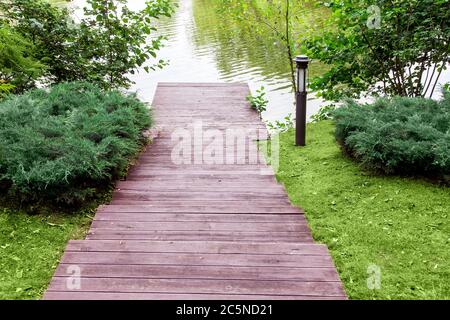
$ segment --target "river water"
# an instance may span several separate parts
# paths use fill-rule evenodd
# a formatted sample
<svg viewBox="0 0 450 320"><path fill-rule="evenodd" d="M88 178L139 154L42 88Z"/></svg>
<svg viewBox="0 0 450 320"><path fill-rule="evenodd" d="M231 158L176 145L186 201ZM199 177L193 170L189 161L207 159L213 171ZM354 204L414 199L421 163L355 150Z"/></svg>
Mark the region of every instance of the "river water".
<svg viewBox="0 0 450 320"><path fill-rule="evenodd" d="M168 39L157 57L168 61L169 65L163 69L148 73L142 70L138 73L129 77L135 82L131 90L137 92L139 97L144 101L151 102L158 82L247 82L253 92L262 86L266 89L269 104L266 112L262 115L264 120L270 122L281 120L290 113L295 114L288 69L282 47L269 35L261 37L244 30L236 23L217 11L217 0L176 0L178 7L173 17L161 19L158 23L158 34L166 35ZM310 94L308 101L308 116L315 114L324 102ZM70 5L74 10L74 15L79 18L82 16L82 9L85 4L85 0L73 0ZM128 2L128 6L133 9L138 9L144 6L145 0L133 0ZM323 71L323 66L313 62L310 68L311 77ZM443 83L450 81L450 74L447 70L443 76ZM321 16L322 12L312 13L312 18Z"/></svg>
<svg viewBox="0 0 450 320"><path fill-rule="evenodd" d="M281 120L290 113L295 114L295 112L289 78L288 68L285 62L281 47L269 39L262 39L237 29L240 26L228 24L218 12L216 7L211 6L211 0L178 0L178 7L172 18L165 18L158 22L158 33L169 37L164 46L159 52L158 58L169 61L169 65L162 69L147 74L143 71L130 77L135 83L130 90L135 91L142 100L151 102L158 82L247 82L253 92L264 85L269 103L267 110L263 115L263 119L270 122ZM322 102L311 94L308 104L308 115L315 114ZM74 0L70 5L74 10L76 16L81 17L85 0ZM145 0L134 0L129 2L128 7L135 9L142 8ZM316 69L312 66L312 73Z"/></svg>

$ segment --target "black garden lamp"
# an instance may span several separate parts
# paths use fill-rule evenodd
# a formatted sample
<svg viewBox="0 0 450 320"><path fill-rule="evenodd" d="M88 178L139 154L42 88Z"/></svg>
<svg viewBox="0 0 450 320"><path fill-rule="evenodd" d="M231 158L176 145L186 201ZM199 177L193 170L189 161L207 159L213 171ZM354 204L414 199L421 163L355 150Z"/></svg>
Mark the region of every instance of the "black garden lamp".
<svg viewBox="0 0 450 320"><path fill-rule="evenodd" d="M306 86L307 88L307 72L309 61L310 61L307 56L297 56L294 60L296 64L297 78L296 87L297 85L296 96L296 146L306 146L306 115L307 93Z"/></svg>

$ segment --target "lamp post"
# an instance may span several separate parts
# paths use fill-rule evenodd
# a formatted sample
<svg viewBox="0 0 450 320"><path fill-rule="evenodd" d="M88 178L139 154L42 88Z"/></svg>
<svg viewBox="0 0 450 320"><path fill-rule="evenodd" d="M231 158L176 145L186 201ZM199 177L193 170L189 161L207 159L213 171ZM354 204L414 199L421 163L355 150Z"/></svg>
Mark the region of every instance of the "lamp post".
<svg viewBox="0 0 450 320"><path fill-rule="evenodd" d="M297 56L294 60L296 63L297 78L296 103L296 146L306 146L306 115L307 93L306 87L307 85L307 72L309 61L308 56Z"/></svg>

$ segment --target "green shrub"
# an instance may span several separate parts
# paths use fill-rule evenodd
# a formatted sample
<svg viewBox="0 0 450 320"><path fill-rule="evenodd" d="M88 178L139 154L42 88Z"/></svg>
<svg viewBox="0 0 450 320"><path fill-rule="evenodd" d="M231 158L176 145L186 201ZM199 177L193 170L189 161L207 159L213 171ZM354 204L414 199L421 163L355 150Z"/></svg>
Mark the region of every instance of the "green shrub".
<svg viewBox="0 0 450 320"><path fill-rule="evenodd" d="M104 92L96 86L85 83L66 83L55 86L49 90L34 90L26 94L9 98L0 104L0 192L25 202L36 203L47 202L60 205L79 205L93 196L98 188L103 187L124 173L130 160L140 149L145 141L142 132L151 125L150 113L146 106L133 96L125 96L117 91Z"/></svg>
<svg viewBox="0 0 450 320"><path fill-rule="evenodd" d="M317 122L321 121L328 120L332 119L334 110L336 109L336 105L334 104L328 104L330 105L325 105L321 107L320 107L319 111L311 116L312 122Z"/></svg>
<svg viewBox="0 0 450 320"><path fill-rule="evenodd" d="M266 111L269 102L266 98L265 88L261 87L260 89L256 90L256 95L249 94L246 98L247 100L250 104L251 108L258 112L261 117L261 113Z"/></svg>
<svg viewBox="0 0 450 320"><path fill-rule="evenodd" d="M370 105L360 105L355 102L349 102L334 112L336 127L336 138L343 147L345 151L363 163L366 167L391 174L444 176L450 174L450 93L444 93L444 99L438 102L430 99L397 97L393 98L383 98Z"/></svg>

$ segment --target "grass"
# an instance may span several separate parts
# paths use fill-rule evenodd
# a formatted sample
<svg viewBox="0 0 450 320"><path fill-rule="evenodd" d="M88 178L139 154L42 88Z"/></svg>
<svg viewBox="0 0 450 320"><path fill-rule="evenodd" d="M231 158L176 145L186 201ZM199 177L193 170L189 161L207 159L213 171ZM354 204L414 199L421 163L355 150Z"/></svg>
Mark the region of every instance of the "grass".
<svg viewBox="0 0 450 320"><path fill-rule="evenodd" d="M391 176L377 176L362 169L350 159L343 155L334 139L334 126L329 120L308 125L307 148L294 147L294 134L292 130L280 135L280 167L276 177L284 184L293 203L305 209L307 218L316 241L327 244L337 267L347 293L351 299L450 299L450 188L432 184L422 180ZM367 281L369 276L368 269L373 264L381 269L381 288L374 290L368 288Z"/></svg>
<svg viewBox="0 0 450 320"><path fill-rule="evenodd" d="M9 209L4 206L0 205L0 269L0 299L40 299L47 287L49 282L69 240L74 239L84 239L96 210L99 204L108 202L112 193L108 191L103 194L97 200L85 205L83 209L70 213L54 212L38 215L29 215L18 210Z"/></svg>
<svg viewBox="0 0 450 320"><path fill-rule="evenodd" d="M11 212L6 209L0 209L0 267L2 271L0 275L0 299L39 299L47 286L69 239L78 239L82 238L89 225L89 219L86 215L44 216L31 216L18 212Z"/></svg>
<svg viewBox="0 0 450 320"><path fill-rule="evenodd" d="M96 210L92 209L85 209L75 213L39 215L31 216L22 212L0 207L0 267L2 271L0 275L0 299L40 299L45 290L62 255L69 239L83 239L90 225L91 219Z"/></svg>

